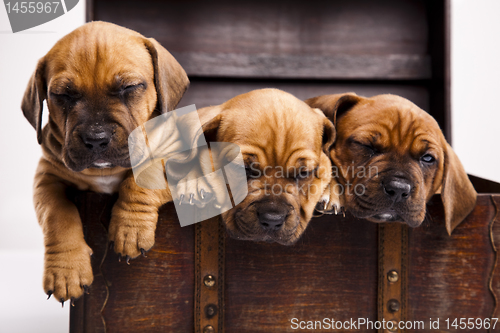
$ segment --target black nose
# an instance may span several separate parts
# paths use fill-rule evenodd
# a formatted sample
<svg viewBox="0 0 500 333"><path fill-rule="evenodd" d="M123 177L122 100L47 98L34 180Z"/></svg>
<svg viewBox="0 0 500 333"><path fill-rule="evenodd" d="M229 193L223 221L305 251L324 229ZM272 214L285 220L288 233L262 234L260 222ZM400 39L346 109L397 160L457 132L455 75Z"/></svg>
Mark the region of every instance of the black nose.
<svg viewBox="0 0 500 333"><path fill-rule="evenodd" d="M401 178L392 178L383 183L385 193L389 197L396 202L400 202L406 200L410 195L412 187L409 181L405 179Z"/></svg>
<svg viewBox="0 0 500 333"><path fill-rule="evenodd" d="M288 215L288 209L282 209L273 205L274 206L265 206L260 208L257 213L258 215L259 222L262 228L267 231L278 231L283 227L285 220Z"/></svg>
<svg viewBox="0 0 500 333"><path fill-rule="evenodd" d="M85 133L81 135L82 140L86 148L93 151L101 151L106 149L111 139L111 133L109 132L104 131L100 132L91 132Z"/></svg>

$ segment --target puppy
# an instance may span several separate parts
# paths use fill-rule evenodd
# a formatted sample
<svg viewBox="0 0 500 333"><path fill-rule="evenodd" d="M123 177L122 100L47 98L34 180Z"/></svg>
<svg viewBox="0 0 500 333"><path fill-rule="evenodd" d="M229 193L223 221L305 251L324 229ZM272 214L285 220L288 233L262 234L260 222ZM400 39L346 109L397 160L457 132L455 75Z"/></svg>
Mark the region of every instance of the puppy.
<svg viewBox="0 0 500 333"><path fill-rule="evenodd" d="M222 213L222 219L230 236L243 240L275 242L285 245L290 245L297 241L303 233L311 218L315 207L331 181L331 163L327 154L335 136L335 130L332 124L321 111L310 107L290 94L276 89L263 89L249 92L235 97L221 105L198 110L207 142L226 142L236 144L240 148L246 171L248 195L232 209ZM219 202L220 190L214 189L215 196Z"/></svg>
<svg viewBox="0 0 500 333"><path fill-rule="evenodd" d="M66 198L66 188L73 187L82 191L93 191L103 193L121 192L113 212L113 218L110 228L110 240L121 240L120 249L128 244L134 249L124 254L133 257L153 246L158 206L171 199L169 191L148 191L137 187L131 174L128 144L128 136L131 131L151 118L173 109L178 103L189 83L186 73L172 56L153 39L146 38L136 32L106 22L92 22L81 27L64 37L39 61L36 69L28 84L22 103L22 111L37 132L38 142L42 145L43 154L36 172L34 186L34 203L37 216L44 233L45 257L43 285L45 292L64 304L65 300L79 298L93 281L90 259L92 251L84 240L81 220L76 207ZM46 100L49 113L48 124L41 130L43 100ZM129 195L130 191L140 192L140 195ZM134 233L134 237L122 235Z"/></svg>
<svg viewBox="0 0 500 333"><path fill-rule="evenodd" d="M330 154L333 163L338 169L334 177L340 183L342 204L357 217L367 219L373 222L403 222L412 227L417 227L423 222L426 212L426 204L435 193L441 193L445 213L446 227L449 234L474 208L477 195L458 158L444 137L435 119L412 103L402 97L391 95L382 95L366 98L351 93L319 96L306 100L307 105L323 110L329 119L333 121L337 131L337 137Z"/></svg>

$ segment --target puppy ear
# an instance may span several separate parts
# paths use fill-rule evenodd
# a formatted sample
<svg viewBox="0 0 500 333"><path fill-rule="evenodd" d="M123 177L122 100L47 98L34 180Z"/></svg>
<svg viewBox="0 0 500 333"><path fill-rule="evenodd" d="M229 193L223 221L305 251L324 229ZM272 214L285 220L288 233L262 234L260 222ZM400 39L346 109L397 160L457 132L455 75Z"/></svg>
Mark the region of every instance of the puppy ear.
<svg viewBox="0 0 500 333"><path fill-rule="evenodd" d="M325 115L332 121L335 126L337 125L337 121L341 116L364 98L360 96L357 96L355 93L351 92L350 93L319 96L305 100L308 105L314 108L318 108L322 110Z"/></svg>
<svg viewBox="0 0 500 333"><path fill-rule="evenodd" d="M446 146L445 151L444 170L441 194L445 215L446 228L449 235L451 235L452 231L462 222L473 209L476 203L477 194L464 169L456 154L448 143L445 143Z"/></svg>
<svg viewBox="0 0 500 333"><path fill-rule="evenodd" d="M336 132L335 128L332 123L328 118L323 118L323 132L322 136L323 150L327 156L330 156L330 148L335 141L336 137Z"/></svg>
<svg viewBox="0 0 500 333"><path fill-rule="evenodd" d="M43 58L38 61L36 69L29 81L22 100L21 108L25 117L36 130L38 143L42 144L42 122L43 102L47 97L47 87L44 73L45 67L45 59Z"/></svg>
<svg viewBox="0 0 500 333"><path fill-rule="evenodd" d="M151 55L154 69L154 73L155 85L157 93L157 108L162 113L173 110L178 104L189 85L189 80L185 71L173 56L153 38L145 38L144 42Z"/></svg>

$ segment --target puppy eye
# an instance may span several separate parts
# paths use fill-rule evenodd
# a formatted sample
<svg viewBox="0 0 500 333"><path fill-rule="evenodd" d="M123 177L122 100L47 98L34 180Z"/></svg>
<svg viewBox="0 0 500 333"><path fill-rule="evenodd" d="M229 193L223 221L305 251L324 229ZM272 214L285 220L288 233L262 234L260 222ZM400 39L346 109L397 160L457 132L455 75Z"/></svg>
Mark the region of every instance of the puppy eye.
<svg viewBox="0 0 500 333"><path fill-rule="evenodd" d="M62 94L56 93L51 93L52 96L60 103L73 103L75 102L81 97L76 94L72 93L67 92L69 93L60 93Z"/></svg>
<svg viewBox="0 0 500 333"><path fill-rule="evenodd" d="M296 174L294 178L298 180L301 180L309 178L309 177L317 171L317 168L313 170L310 170L300 169L298 173Z"/></svg>
<svg viewBox="0 0 500 333"><path fill-rule="evenodd" d="M431 155L430 154L426 154L421 157L421 161L425 163L430 164L435 162L435 158Z"/></svg>
<svg viewBox="0 0 500 333"><path fill-rule="evenodd" d="M140 88L144 87L144 84L142 83L138 83L140 84L133 84L127 85L122 87L120 93L125 95L133 92L139 89Z"/></svg>
<svg viewBox="0 0 500 333"><path fill-rule="evenodd" d="M378 153L377 147L376 149L371 143L365 144L367 143L362 143L357 141L353 141L355 144L367 151L370 152L371 155L374 155Z"/></svg>
<svg viewBox="0 0 500 333"><path fill-rule="evenodd" d="M259 169L254 166L245 164L245 170L247 179L251 178L253 179L260 178L261 174L260 169Z"/></svg>

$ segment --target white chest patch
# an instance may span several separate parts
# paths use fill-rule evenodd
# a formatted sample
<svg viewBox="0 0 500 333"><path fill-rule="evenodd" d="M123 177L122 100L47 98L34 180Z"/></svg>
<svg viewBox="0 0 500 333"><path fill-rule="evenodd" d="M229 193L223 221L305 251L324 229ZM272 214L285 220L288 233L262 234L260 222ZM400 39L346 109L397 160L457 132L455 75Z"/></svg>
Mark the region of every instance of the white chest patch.
<svg viewBox="0 0 500 333"><path fill-rule="evenodd" d="M119 176L105 176L101 177L94 177L93 182L91 190L96 192L110 194L117 192L120 184L123 178Z"/></svg>

